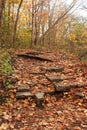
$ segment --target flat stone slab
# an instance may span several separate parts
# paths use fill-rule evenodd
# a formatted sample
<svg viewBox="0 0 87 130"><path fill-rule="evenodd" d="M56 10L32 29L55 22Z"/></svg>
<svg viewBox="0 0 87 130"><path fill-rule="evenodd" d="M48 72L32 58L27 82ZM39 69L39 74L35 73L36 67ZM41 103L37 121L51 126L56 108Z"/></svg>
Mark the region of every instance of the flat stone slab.
<svg viewBox="0 0 87 130"><path fill-rule="evenodd" d="M17 54L18 58L19 57L27 58L34 59L42 61L46 61L53 62L53 60L49 59L48 58L35 55L30 55L32 54L28 55L30 54Z"/></svg>
<svg viewBox="0 0 87 130"><path fill-rule="evenodd" d="M47 86L51 84L48 82L43 82L42 85Z"/></svg>
<svg viewBox="0 0 87 130"><path fill-rule="evenodd" d="M64 84L57 83L53 83L55 88L55 91L60 92L68 91L72 88L78 88L86 86L86 84L78 84L74 83Z"/></svg>
<svg viewBox="0 0 87 130"><path fill-rule="evenodd" d="M30 88L36 86L34 85L38 85L35 83L30 81L26 83L28 84Z"/></svg>
<svg viewBox="0 0 87 130"><path fill-rule="evenodd" d="M42 103L44 99L45 93L41 92L39 92L35 94L36 104L37 107L41 109L43 108L43 107Z"/></svg>
<svg viewBox="0 0 87 130"><path fill-rule="evenodd" d="M64 71L64 67L58 66L60 67L56 67L46 68L45 67L41 69L43 70L51 72L60 72Z"/></svg>
<svg viewBox="0 0 87 130"><path fill-rule="evenodd" d="M29 97L33 97L33 95L29 92L17 92L16 94L16 98L19 99L25 99Z"/></svg>
<svg viewBox="0 0 87 130"><path fill-rule="evenodd" d="M59 82L64 80L57 76L47 76L47 79L52 82Z"/></svg>
<svg viewBox="0 0 87 130"><path fill-rule="evenodd" d="M43 100L44 99L44 95L46 95L42 92L39 92L35 94L36 99L39 100Z"/></svg>
<svg viewBox="0 0 87 130"><path fill-rule="evenodd" d="M26 92L30 90L30 87L28 86L20 86L17 88L17 92Z"/></svg>
<svg viewBox="0 0 87 130"><path fill-rule="evenodd" d="M46 76L49 81L54 82L59 82L65 80L76 79L73 77L67 78L63 78L56 76Z"/></svg>
<svg viewBox="0 0 87 130"><path fill-rule="evenodd" d="M33 74L38 75L45 75L45 73L43 72L29 72L29 74L32 74L35 75Z"/></svg>
<svg viewBox="0 0 87 130"><path fill-rule="evenodd" d="M72 85L73 84L67 84L69 85L65 84L67 85L56 83L54 83L55 89L55 90L59 92L64 91L66 91L70 89Z"/></svg>
<svg viewBox="0 0 87 130"><path fill-rule="evenodd" d="M81 92L76 92L75 95L75 97L80 98L84 98L86 96Z"/></svg>

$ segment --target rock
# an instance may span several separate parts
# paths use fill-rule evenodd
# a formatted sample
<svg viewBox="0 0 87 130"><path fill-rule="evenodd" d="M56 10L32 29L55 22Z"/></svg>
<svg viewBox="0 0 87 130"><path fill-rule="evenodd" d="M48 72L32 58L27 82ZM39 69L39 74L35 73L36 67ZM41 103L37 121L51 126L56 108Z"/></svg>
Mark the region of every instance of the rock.
<svg viewBox="0 0 87 130"><path fill-rule="evenodd" d="M82 98L84 98L85 95L84 94L80 92L76 92L75 95L75 97Z"/></svg>
<svg viewBox="0 0 87 130"><path fill-rule="evenodd" d="M47 82L43 82L42 85L47 86L51 84Z"/></svg>
<svg viewBox="0 0 87 130"><path fill-rule="evenodd" d="M59 78L61 77L55 76L46 76L49 81L54 82L59 82L63 80L64 79Z"/></svg>
<svg viewBox="0 0 87 130"><path fill-rule="evenodd" d="M30 90L30 87L28 86L20 86L17 88L17 92L26 92Z"/></svg>
<svg viewBox="0 0 87 130"><path fill-rule="evenodd" d="M43 100L44 98L44 93L43 92L39 92L35 94L36 98L39 100Z"/></svg>
<svg viewBox="0 0 87 130"><path fill-rule="evenodd" d="M54 82L60 82L64 80L68 80L75 79L74 77L67 78L63 78L56 76L46 76L49 81Z"/></svg>
<svg viewBox="0 0 87 130"><path fill-rule="evenodd" d="M30 87L33 87L37 85L36 83L32 83L31 82Z"/></svg>
<svg viewBox="0 0 87 130"><path fill-rule="evenodd" d="M28 52L25 54L31 55L35 55L44 54L44 52L39 52L36 51L32 52Z"/></svg>
<svg viewBox="0 0 87 130"><path fill-rule="evenodd" d="M19 99L25 99L29 97L33 97L33 95L29 92L17 92L16 94L16 98Z"/></svg>
<svg viewBox="0 0 87 130"><path fill-rule="evenodd" d="M43 72L31 72L28 74L39 75L45 75L45 73Z"/></svg>
<svg viewBox="0 0 87 130"><path fill-rule="evenodd" d="M42 103L44 99L45 94L43 92L39 92L35 94L36 104L38 108L43 108Z"/></svg>
<svg viewBox="0 0 87 130"><path fill-rule="evenodd" d="M26 83L30 86L28 87L34 87L36 84L37 86L37 84L30 81Z"/></svg>
<svg viewBox="0 0 87 130"><path fill-rule="evenodd" d="M65 84L53 83L55 88L55 91L60 92L64 92L68 91L72 88L78 88L86 86L86 84L79 84L73 83Z"/></svg>
<svg viewBox="0 0 87 130"><path fill-rule="evenodd" d="M62 115L64 113L62 111L58 111L56 112L58 115Z"/></svg>
<svg viewBox="0 0 87 130"><path fill-rule="evenodd" d="M73 87L74 87L74 84L64 84L54 83L55 89L57 92L65 92L69 90Z"/></svg>
<svg viewBox="0 0 87 130"><path fill-rule="evenodd" d="M33 59L39 60L42 61L46 61L53 62L53 60L49 59L48 58L35 55L23 54L17 54L18 57L22 57L28 59L28 58Z"/></svg>
<svg viewBox="0 0 87 130"><path fill-rule="evenodd" d="M60 67L56 67L46 68L40 68L43 70L51 72L60 72L64 71L64 67L58 66Z"/></svg>

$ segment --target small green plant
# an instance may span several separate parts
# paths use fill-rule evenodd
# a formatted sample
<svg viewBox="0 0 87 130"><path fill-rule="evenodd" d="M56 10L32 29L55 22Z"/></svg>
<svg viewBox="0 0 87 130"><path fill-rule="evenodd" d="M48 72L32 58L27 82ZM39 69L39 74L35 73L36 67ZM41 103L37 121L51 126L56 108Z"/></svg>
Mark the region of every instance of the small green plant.
<svg viewBox="0 0 87 130"><path fill-rule="evenodd" d="M9 54L10 53L5 52L1 52L3 53L0 53L0 74L5 74L9 75L13 72L13 68L11 64L11 58Z"/></svg>
<svg viewBox="0 0 87 130"><path fill-rule="evenodd" d="M1 107L0 109L0 115L2 115L2 112L3 114Z"/></svg>

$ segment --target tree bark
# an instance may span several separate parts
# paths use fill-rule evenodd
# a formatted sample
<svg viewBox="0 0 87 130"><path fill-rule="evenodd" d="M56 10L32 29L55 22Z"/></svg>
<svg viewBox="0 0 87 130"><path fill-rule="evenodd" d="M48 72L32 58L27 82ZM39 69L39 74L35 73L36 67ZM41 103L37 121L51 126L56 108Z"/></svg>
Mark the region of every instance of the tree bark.
<svg viewBox="0 0 87 130"><path fill-rule="evenodd" d="M15 47L16 37L17 28L19 17L20 9L23 2L23 0L21 0L19 4L19 7L18 7L16 19L14 25L13 40L13 47Z"/></svg>
<svg viewBox="0 0 87 130"><path fill-rule="evenodd" d="M5 5L6 0L0 0L0 27L1 29L2 22L3 12Z"/></svg>
<svg viewBox="0 0 87 130"><path fill-rule="evenodd" d="M40 37L38 41L40 42L38 43L41 43L43 39L43 37L44 37L51 32L51 31L60 21L62 19L68 14L75 5L76 3L76 1L73 1L69 7L70 8L67 8L65 12L59 17L57 19L54 23L55 24L51 24L51 25L45 33Z"/></svg>
<svg viewBox="0 0 87 130"><path fill-rule="evenodd" d="M31 42L30 46L31 48L34 44L34 17L35 19L34 12L34 0L32 0L32 25L31 38Z"/></svg>

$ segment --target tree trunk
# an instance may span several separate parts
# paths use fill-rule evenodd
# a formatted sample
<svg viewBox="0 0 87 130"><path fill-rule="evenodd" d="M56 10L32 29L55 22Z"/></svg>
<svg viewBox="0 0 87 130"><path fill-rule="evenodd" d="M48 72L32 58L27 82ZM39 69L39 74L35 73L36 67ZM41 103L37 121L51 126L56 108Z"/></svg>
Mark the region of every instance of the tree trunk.
<svg viewBox="0 0 87 130"><path fill-rule="evenodd" d="M16 19L14 25L13 40L13 47L15 47L16 37L17 28L19 17L20 9L23 2L23 0L21 0L19 4L19 7L18 7Z"/></svg>
<svg viewBox="0 0 87 130"><path fill-rule="evenodd" d="M48 28L50 28L52 23L51 21L50 8L50 2L49 0L48 6L48 10L49 14L48 19ZM51 31L49 31L48 40L48 45L50 49L51 41Z"/></svg>
<svg viewBox="0 0 87 130"><path fill-rule="evenodd" d="M60 21L62 19L68 14L68 11L69 13L71 9L75 6L76 2L77 1L73 1L69 7L70 8L67 8L65 12L59 17L57 19L54 23L55 24L51 24L51 25L44 34L45 35L42 35L39 39L39 43L41 43L43 39L43 37L44 37L50 33L51 31Z"/></svg>
<svg viewBox="0 0 87 130"><path fill-rule="evenodd" d="M35 16L35 34L34 45L37 45L38 34L37 33L37 25L38 27L37 23L38 25L37 21L37 17ZM36 8L35 10L35 14L36 14Z"/></svg>
<svg viewBox="0 0 87 130"><path fill-rule="evenodd" d="M8 3L8 30L10 27L10 17L11 9L11 5L12 4Z"/></svg>
<svg viewBox="0 0 87 130"><path fill-rule="evenodd" d="M31 38L31 43L30 47L32 47L34 44L34 17L35 19L34 12L34 0L32 0L32 25Z"/></svg>
<svg viewBox="0 0 87 130"><path fill-rule="evenodd" d="M2 22L3 12L5 5L6 0L0 0L0 27L1 29Z"/></svg>

